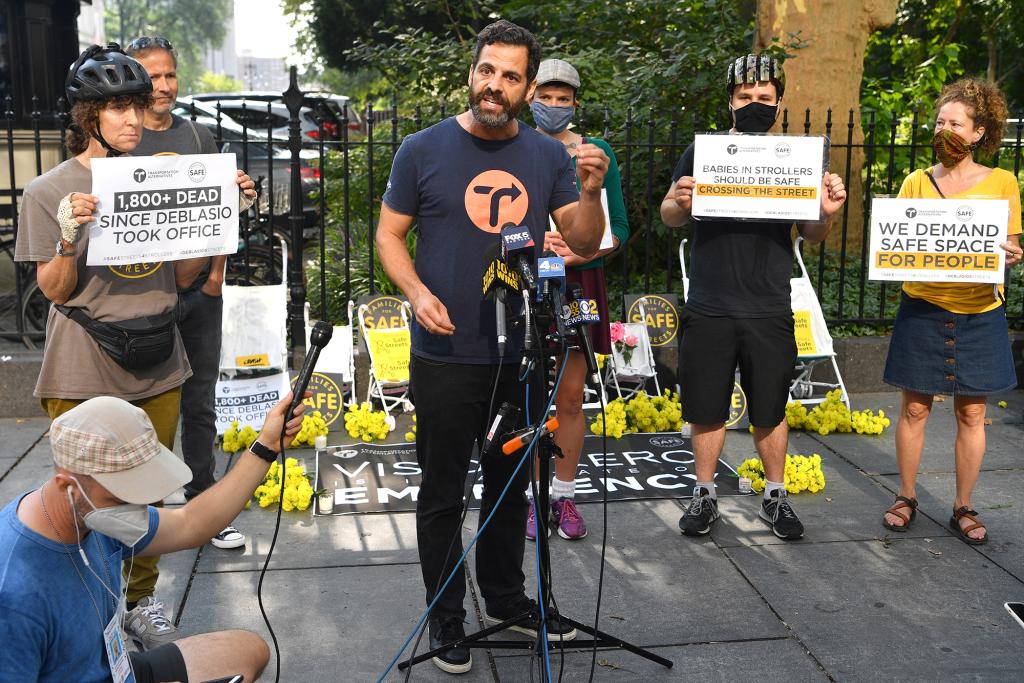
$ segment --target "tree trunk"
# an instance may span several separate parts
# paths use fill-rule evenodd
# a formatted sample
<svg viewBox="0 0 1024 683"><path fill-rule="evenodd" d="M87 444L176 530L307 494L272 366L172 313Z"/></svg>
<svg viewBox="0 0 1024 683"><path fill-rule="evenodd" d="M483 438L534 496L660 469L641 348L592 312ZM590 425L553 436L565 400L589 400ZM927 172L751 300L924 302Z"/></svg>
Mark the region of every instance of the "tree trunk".
<svg viewBox="0 0 1024 683"><path fill-rule="evenodd" d="M830 169L844 178L848 191L846 207L835 217L828 245L838 249L842 243L845 224L847 249L855 248L858 255L864 228L864 190L861 172L864 160L863 149L844 147L849 143L855 146L863 144L859 106L864 57L869 34L893 23L896 17L897 0L866 0L859 2L844 0L758 0L755 49L762 49L771 44L773 36L785 41L792 33L807 44L785 63L786 87L783 105L789 112L789 134L804 134L806 111L810 109L810 134L825 134L828 111L832 112L831 139L834 145L845 145L832 151Z"/></svg>

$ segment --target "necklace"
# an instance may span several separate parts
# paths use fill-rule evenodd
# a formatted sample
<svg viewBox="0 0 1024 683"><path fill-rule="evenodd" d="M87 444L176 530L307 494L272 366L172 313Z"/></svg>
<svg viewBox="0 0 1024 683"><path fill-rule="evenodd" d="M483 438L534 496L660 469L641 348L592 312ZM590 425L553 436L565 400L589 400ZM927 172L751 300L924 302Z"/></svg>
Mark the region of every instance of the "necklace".
<svg viewBox="0 0 1024 683"><path fill-rule="evenodd" d="M95 613L100 625L101 629L105 629L106 625L103 620L97 601L85 580L83 574L79 569L67 547L60 533L54 524L47 510L43 493L46 485L45 482L39 491L40 502L44 517L60 543L65 554L68 560L71 564L87 593L94 608ZM110 568L108 563L101 553L107 577L110 580ZM115 613L117 609L116 604L114 604Z"/></svg>

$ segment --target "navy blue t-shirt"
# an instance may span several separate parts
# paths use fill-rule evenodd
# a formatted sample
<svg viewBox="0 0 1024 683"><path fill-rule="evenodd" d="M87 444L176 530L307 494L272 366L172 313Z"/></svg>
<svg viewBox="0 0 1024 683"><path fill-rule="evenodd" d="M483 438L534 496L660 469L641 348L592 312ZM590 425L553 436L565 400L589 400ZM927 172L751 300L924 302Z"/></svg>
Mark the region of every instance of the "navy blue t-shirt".
<svg viewBox="0 0 1024 683"><path fill-rule="evenodd" d="M432 335L412 320L412 350L415 355L445 362L487 364L499 362L494 303L483 299L481 283L487 250L498 243L501 226L509 222L530 227L539 256L550 213L579 199L575 171L562 144L520 123L516 137L501 141L484 140L469 133L452 117L406 138L397 152L383 200L394 212L415 217L418 234L415 269L422 282L445 305L456 332L451 336ZM517 363L521 355L521 334L510 333L504 361Z"/></svg>

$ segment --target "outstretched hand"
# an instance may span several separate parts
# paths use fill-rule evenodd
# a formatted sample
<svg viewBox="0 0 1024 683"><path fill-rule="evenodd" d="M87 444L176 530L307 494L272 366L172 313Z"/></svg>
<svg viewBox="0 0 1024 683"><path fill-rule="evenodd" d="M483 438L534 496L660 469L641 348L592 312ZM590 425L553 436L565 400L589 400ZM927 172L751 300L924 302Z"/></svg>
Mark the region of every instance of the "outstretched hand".
<svg viewBox="0 0 1024 683"><path fill-rule="evenodd" d="M306 408L306 404L300 402L285 423L286 413L293 399L293 392L290 392L270 410L265 420L257 440L275 453L279 453L281 429L285 426L285 443L290 443L291 439L300 431L302 424L302 415ZM312 397L312 391L305 391L304 398Z"/></svg>

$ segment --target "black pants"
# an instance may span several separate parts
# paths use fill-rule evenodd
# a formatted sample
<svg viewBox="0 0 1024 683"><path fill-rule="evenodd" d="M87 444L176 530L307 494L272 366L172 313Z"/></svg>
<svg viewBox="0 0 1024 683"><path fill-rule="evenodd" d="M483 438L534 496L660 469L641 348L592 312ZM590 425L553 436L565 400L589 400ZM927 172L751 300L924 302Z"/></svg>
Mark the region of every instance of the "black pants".
<svg viewBox="0 0 1024 683"><path fill-rule="evenodd" d="M475 443L482 443L485 428L504 400L523 409L527 384L518 382L518 364L505 364L501 369L493 412L487 412L498 366L445 363L412 356L411 381L417 412L417 458L423 474L416 512L418 549L428 605L434 599L436 587L449 575L463 550L460 522L466 478ZM499 605L524 596L523 565L527 503L524 493L528 480L529 462L524 464L476 547L476 568L478 584L486 604ZM483 457L483 486L480 522L487 518L521 457L522 449L516 455ZM466 617L463 602L466 590L464 567L460 567L435 608L434 615ZM537 406L530 414L535 420L543 406L531 390L530 401ZM456 540L451 552L447 552L453 536Z"/></svg>
<svg viewBox="0 0 1024 683"><path fill-rule="evenodd" d="M221 297L213 297L196 288L179 294L179 317L178 327L193 374L182 386L181 405L182 433L181 444L184 460L192 472L192 479L185 487L186 498L193 498L214 484L215 461L213 449L216 435L215 388L219 373L223 301Z"/></svg>

